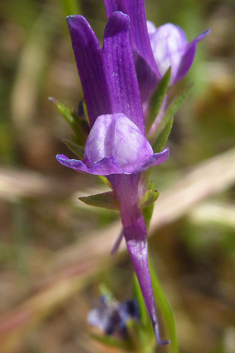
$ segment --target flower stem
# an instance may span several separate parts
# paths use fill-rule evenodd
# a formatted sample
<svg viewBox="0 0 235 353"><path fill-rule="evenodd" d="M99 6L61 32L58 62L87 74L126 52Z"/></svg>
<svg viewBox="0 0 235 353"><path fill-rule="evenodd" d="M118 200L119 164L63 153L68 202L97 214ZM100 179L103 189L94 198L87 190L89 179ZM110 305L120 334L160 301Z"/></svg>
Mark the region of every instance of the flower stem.
<svg viewBox="0 0 235 353"><path fill-rule="evenodd" d="M163 290L159 280L156 273L150 256L149 257L149 267L152 281L154 296L164 322L167 338L168 336L171 342L167 347L167 351L170 353L178 353L179 351L178 342L174 318L172 311L166 296Z"/></svg>

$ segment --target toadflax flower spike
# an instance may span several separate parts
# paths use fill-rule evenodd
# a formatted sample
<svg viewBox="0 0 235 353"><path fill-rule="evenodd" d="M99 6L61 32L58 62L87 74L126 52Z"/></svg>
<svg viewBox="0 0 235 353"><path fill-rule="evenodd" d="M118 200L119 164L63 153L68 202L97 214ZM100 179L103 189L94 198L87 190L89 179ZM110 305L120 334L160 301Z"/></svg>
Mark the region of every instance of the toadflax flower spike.
<svg viewBox="0 0 235 353"><path fill-rule="evenodd" d="M121 12L113 12L109 18L105 31L103 49L100 48L98 41L88 22L81 16L69 16L68 23L75 57L82 85L91 128L85 147L85 153L83 161L68 158L63 155L58 155L57 160L64 165L80 172L106 176L110 182L120 205L120 210L123 226L123 232L126 242L143 295L154 329L158 344L165 344L169 342L160 340L159 330L148 262L147 234L144 219L138 204L139 181L142 172L153 166L164 162L168 157L169 153L168 148L159 153L154 153L151 146L145 136L144 120L138 82L137 78L130 44L129 29L129 17Z"/></svg>

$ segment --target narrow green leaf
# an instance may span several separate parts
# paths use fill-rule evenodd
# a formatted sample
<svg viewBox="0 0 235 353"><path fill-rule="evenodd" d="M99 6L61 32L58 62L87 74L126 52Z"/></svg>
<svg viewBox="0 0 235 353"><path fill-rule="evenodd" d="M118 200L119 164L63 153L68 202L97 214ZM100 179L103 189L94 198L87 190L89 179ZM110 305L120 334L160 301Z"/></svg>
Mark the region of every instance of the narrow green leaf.
<svg viewBox="0 0 235 353"><path fill-rule="evenodd" d="M111 188L112 188L110 183L108 179L106 177L102 176L98 175L100 176L98 176L101 182L106 185L110 187Z"/></svg>
<svg viewBox="0 0 235 353"><path fill-rule="evenodd" d="M161 122L158 129L159 134L161 133L169 122L172 117L174 117L180 106L183 102L188 94L192 86L192 83L191 85L184 89L173 101L168 109Z"/></svg>
<svg viewBox="0 0 235 353"><path fill-rule="evenodd" d="M146 132L148 132L155 120L160 111L164 98L166 95L170 80L171 74L171 68L169 68L166 72L164 76L163 76L151 98L149 108L149 112L148 117L146 123Z"/></svg>
<svg viewBox="0 0 235 353"><path fill-rule="evenodd" d="M147 229L149 228L151 219L152 217L154 207L154 203L150 204L150 205L145 207L142 211L145 222Z"/></svg>
<svg viewBox="0 0 235 353"><path fill-rule="evenodd" d="M166 346L168 348L166 348L169 353L179 353L179 349L174 318L171 308L162 288L159 280L155 271L150 255L149 256L149 267L151 276L154 295L157 306L159 308L162 318L164 322L165 330L166 334L166 338L170 340L172 342Z"/></svg>
<svg viewBox="0 0 235 353"><path fill-rule="evenodd" d="M129 350L134 353L153 353L155 352L156 344L155 336L152 329L151 322L149 323L149 327L143 325L143 322L139 320L138 321L134 320L129 320L127 321L126 322L126 326L128 334L127 338L129 342Z"/></svg>
<svg viewBox="0 0 235 353"><path fill-rule="evenodd" d="M85 121L84 119L80 119L76 113L71 109L64 104L55 99L51 97L49 99L55 104L59 112L64 118L68 123L72 129L75 135L75 142L79 145L84 146L86 141L86 133L83 126Z"/></svg>
<svg viewBox="0 0 235 353"><path fill-rule="evenodd" d="M86 204L92 206L104 208L108 209L117 210L119 209L119 204L117 199L112 191L107 192L85 197L80 197L79 199Z"/></svg>
<svg viewBox="0 0 235 353"><path fill-rule="evenodd" d="M146 191L143 199L140 205L139 206L142 210L143 216L146 224L147 230L149 227L153 211L154 206L154 202L158 199L159 195L159 192L154 188L154 184L152 181L149 186L147 191Z"/></svg>
<svg viewBox="0 0 235 353"><path fill-rule="evenodd" d="M138 338L139 343L138 352L146 352L151 353L155 352L156 345L156 341L154 331L152 325L145 303L139 284L136 274L134 274L133 279L133 297L137 300L140 313L140 321L136 327Z"/></svg>
<svg viewBox="0 0 235 353"><path fill-rule="evenodd" d="M152 146L154 153L161 152L165 146L166 143L170 134L173 124L173 116L166 125L165 127L156 139L152 144Z"/></svg>
<svg viewBox="0 0 235 353"><path fill-rule="evenodd" d="M145 302L139 284L136 274L134 272L133 281L133 297L137 299L140 314L141 322L142 322L144 326L149 327L151 328L152 326L150 318L146 308Z"/></svg>
<svg viewBox="0 0 235 353"><path fill-rule="evenodd" d="M159 192L157 190L153 190L151 189L146 191L144 196L143 203L141 203L140 207L144 209L144 208L149 206L157 200L159 196Z"/></svg>
<svg viewBox="0 0 235 353"><path fill-rule="evenodd" d="M98 335L94 334L90 334L93 339L99 342L106 344L106 345L120 348L124 350L126 350L130 349L129 345L129 341L127 340L125 341L120 339L120 340L117 339L112 336L105 335L105 336Z"/></svg>
<svg viewBox="0 0 235 353"><path fill-rule="evenodd" d="M57 100L52 97L50 97L49 100L51 100L56 106L61 115L62 115L72 128L74 125L76 121L77 123L78 118L77 114L71 109L64 104Z"/></svg>
<svg viewBox="0 0 235 353"><path fill-rule="evenodd" d="M86 119L88 119L88 115L86 103L85 104L84 98L82 104L83 102L83 109Z"/></svg>
<svg viewBox="0 0 235 353"><path fill-rule="evenodd" d="M84 157L84 151L85 151L84 147L80 146L79 146L71 141L64 139L61 141L77 156L81 161Z"/></svg>

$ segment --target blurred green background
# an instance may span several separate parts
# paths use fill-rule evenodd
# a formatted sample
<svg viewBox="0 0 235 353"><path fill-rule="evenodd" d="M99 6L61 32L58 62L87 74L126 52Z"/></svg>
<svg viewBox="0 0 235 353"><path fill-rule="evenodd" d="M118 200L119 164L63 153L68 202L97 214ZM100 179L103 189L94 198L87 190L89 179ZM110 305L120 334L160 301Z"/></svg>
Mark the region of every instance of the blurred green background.
<svg viewBox="0 0 235 353"><path fill-rule="evenodd" d="M76 11L87 18L101 42L106 19L102 0L84 0L79 2L60 0L1 0L0 5L0 255L0 353L119 352L91 341L88 333L91 329L86 322L86 317L99 295L99 283L105 283L120 301L131 297L132 265L123 245L114 258L108 255L120 227L119 214L83 206L77 197L102 191L104 187L95 177L78 174L58 164L55 159L57 152L72 156L60 139L70 138L71 131L47 97L52 96L75 109L82 95L65 20L65 16ZM216 0L146 0L147 17L158 26L168 21L182 26L190 40L206 29L211 28L211 34L198 47L195 61L189 73L175 88L176 93L186 85L195 82L191 92L177 115L168 145L171 152L170 158L164 165L157 167L152 177L161 195L157 202L150 230L150 248L157 272L175 315L181 353L235 353L235 347L235 154L235 1ZM170 352L170 347L161 347L157 352Z"/></svg>

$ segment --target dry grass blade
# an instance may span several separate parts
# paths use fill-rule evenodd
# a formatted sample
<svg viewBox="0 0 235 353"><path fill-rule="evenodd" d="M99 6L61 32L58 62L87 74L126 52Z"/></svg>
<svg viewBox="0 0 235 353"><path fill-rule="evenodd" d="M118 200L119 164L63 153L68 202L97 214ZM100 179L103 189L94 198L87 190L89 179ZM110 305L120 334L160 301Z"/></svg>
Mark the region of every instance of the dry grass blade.
<svg viewBox="0 0 235 353"><path fill-rule="evenodd" d="M67 181L44 176L36 172L10 168L0 168L0 199L11 201L22 197L23 198L48 197L59 198L69 196L74 189L75 191L75 185L72 183L68 185Z"/></svg>
<svg viewBox="0 0 235 353"><path fill-rule="evenodd" d="M235 183L235 148L234 148L222 154L205 161L199 165L195 167L177 182L175 184L172 188L160 195L158 201L155 205L150 231L152 231L179 218L188 212L195 206L202 201L212 195L227 189Z"/></svg>

